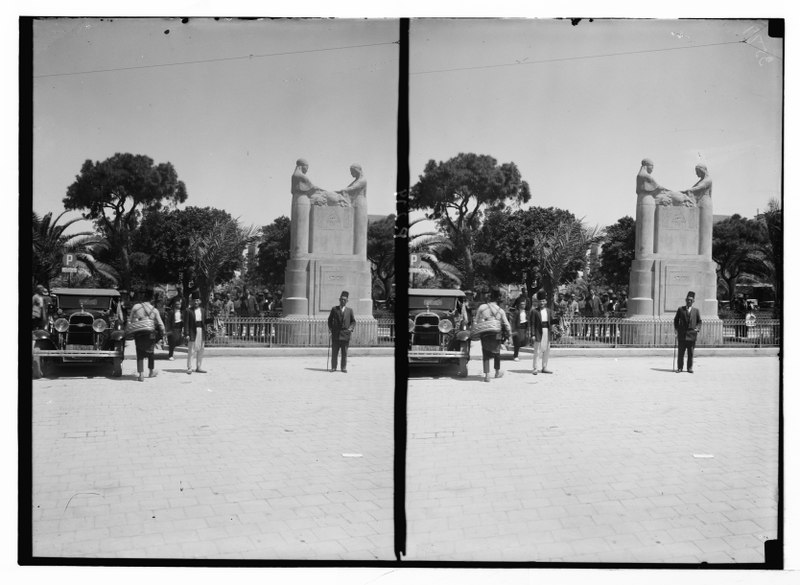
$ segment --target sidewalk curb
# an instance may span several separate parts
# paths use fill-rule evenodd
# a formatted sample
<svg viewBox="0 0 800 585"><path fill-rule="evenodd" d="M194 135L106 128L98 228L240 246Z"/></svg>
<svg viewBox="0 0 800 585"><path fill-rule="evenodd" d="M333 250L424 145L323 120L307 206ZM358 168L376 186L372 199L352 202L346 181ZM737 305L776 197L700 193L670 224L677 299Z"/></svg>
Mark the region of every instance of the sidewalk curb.
<svg viewBox="0 0 800 585"><path fill-rule="evenodd" d="M328 355L329 349L324 347L205 347L204 358L217 357L322 357ZM348 357L381 356L394 356L395 351L393 347L350 347L348 351ZM174 356L176 362L186 360L187 351L185 347L179 347L175 349ZM125 352L125 359L136 359L135 347L126 345ZM161 350L155 350L155 360L166 360L168 355L167 351Z"/></svg>
<svg viewBox="0 0 800 585"><path fill-rule="evenodd" d="M552 347L549 356L558 358L571 357L628 357L673 356L674 348L635 348L629 347L607 348L568 348ZM743 347L739 348L695 347L695 357L751 357L780 356L780 347ZM521 353L533 354L533 348L525 347L520 349ZM505 359L514 354L504 352L501 357Z"/></svg>
<svg viewBox="0 0 800 585"><path fill-rule="evenodd" d="M318 357L328 355L328 348L322 347L206 347L204 357ZM674 348L634 348L630 347L602 348L574 348L552 347L550 353L552 358L589 357L657 357L672 356ZM708 348L700 347L695 349L696 357L751 357L780 356L780 348L774 347ZM350 347L349 355L355 357L394 356L396 350L392 347ZM186 360L186 348L179 347L174 351L175 361ZM126 346L125 359L135 359L135 346ZM155 360L166 360L167 352L156 350ZM512 351L502 351L500 359L511 360L513 355ZM529 355L533 354L533 347L522 347L519 352ZM480 350L472 351L472 359L480 359Z"/></svg>

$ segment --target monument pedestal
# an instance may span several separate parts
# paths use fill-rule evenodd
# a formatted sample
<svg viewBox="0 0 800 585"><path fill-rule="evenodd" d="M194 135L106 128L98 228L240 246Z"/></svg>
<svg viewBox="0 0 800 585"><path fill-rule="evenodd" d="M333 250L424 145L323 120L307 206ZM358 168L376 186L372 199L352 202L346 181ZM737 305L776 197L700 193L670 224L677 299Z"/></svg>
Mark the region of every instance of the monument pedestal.
<svg viewBox="0 0 800 585"><path fill-rule="evenodd" d="M656 206L653 225L652 251L648 245L641 246L637 241L636 257L631 266L627 322L620 326L627 343L647 345L670 345L674 340L673 320L677 309L685 304L686 293L695 291L695 306L699 309L702 320L701 331L697 341L698 345L716 345L722 342L722 323L718 316L718 306L716 298L716 264L710 259L710 252L704 254L700 247L705 238L701 238L699 221L701 209L681 206ZM637 229L637 237L649 242L648 238Z"/></svg>
<svg viewBox="0 0 800 585"><path fill-rule="evenodd" d="M286 333L293 344L302 345L325 345L328 338L327 319L332 308L339 305L340 293L345 290L349 292L349 306L353 309L357 324L350 344L357 345L367 345L377 342L377 322L372 315L371 285L372 281L370 266L364 249L363 254L357 253L357 247L361 247L361 240L354 238L354 218L356 210L352 207L326 206L314 205L310 207L308 250L298 249L287 262L283 307L285 316L283 325L288 328Z"/></svg>

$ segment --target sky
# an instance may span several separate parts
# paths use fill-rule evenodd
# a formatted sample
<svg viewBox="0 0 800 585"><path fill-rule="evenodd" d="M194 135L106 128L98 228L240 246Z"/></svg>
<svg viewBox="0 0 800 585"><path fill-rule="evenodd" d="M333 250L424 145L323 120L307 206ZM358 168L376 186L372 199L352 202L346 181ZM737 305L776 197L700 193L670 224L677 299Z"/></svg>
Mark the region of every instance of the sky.
<svg viewBox="0 0 800 585"><path fill-rule="evenodd" d="M695 164L704 161L713 180L714 214L753 216L781 194L783 41L767 37L766 20L584 19L574 26L569 19L516 19L412 20L410 34L410 69L411 181L416 183L428 160L444 161L464 151L491 155L500 163L515 162L533 192L530 205L565 208L592 225L609 226L625 215L635 216L635 177L645 156L654 160L654 177L661 185L678 191L696 183Z"/></svg>
<svg viewBox="0 0 800 585"><path fill-rule="evenodd" d="M360 163L368 182L368 213L383 216L395 212L398 51L398 20L263 20L192 18L185 23L175 18L54 18L34 22L34 150L33 209L40 214L64 211L62 200L85 160L102 161L118 153L143 154L157 163L172 162L189 195L184 206L213 207L226 210L247 225L264 226L282 215L290 216L290 180L297 158L306 158L310 165L308 175L316 185L330 190L341 189L351 183L350 164ZM92 227L82 221L74 229ZM76 211L65 217L80 217Z"/></svg>

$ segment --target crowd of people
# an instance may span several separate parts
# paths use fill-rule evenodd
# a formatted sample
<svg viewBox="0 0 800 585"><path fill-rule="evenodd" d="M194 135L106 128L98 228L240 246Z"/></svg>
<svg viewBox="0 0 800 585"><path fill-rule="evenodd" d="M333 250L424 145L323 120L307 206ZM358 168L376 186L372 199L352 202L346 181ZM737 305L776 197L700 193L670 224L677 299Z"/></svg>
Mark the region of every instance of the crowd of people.
<svg viewBox="0 0 800 585"><path fill-rule="evenodd" d="M492 288L480 301L472 291L466 291L466 300L462 308L464 328L470 330L472 340L480 340L483 366L483 382L491 382L491 367L494 366L494 378L502 378L504 373L500 366L500 349L510 343L513 347L513 360L519 362L520 348L533 344L532 374L552 374L549 364L550 345L557 335L569 334L592 339L605 339L608 334L612 340L616 335L618 326L613 322L576 321L576 317L595 318L623 317L626 310L627 298L624 293L618 296L611 291L598 295L590 288L585 295L559 294L551 309L546 291L540 290L534 296L529 310L528 298L524 291L509 304L503 302L500 288ZM688 357L688 372L693 373L693 350L702 321L698 309L692 306L696 294L691 290L687 295L685 306L677 309L674 322L678 360L677 373L683 372L684 352Z"/></svg>

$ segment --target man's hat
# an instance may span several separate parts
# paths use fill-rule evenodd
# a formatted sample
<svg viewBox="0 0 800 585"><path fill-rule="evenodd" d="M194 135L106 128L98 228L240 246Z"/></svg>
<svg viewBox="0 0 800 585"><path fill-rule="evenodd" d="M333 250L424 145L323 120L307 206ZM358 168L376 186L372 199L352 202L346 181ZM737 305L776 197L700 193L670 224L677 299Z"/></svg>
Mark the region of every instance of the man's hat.
<svg viewBox="0 0 800 585"><path fill-rule="evenodd" d="M693 291L689 291L686 298L689 299L687 298L695 299L695 292Z"/></svg>
<svg viewBox="0 0 800 585"><path fill-rule="evenodd" d="M193 291L190 296L190 298L193 300L202 298L201 297L199 291Z"/></svg>
<svg viewBox="0 0 800 585"><path fill-rule="evenodd" d="M544 291L538 291L536 295L537 300L546 300L547 298L547 293Z"/></svg>
<svg viewBox="0 0 800 585"><path fill-rule="evenodd" d="M349 292L347 291L342 291L340 295L340 298L349 298Z"/></svg>

